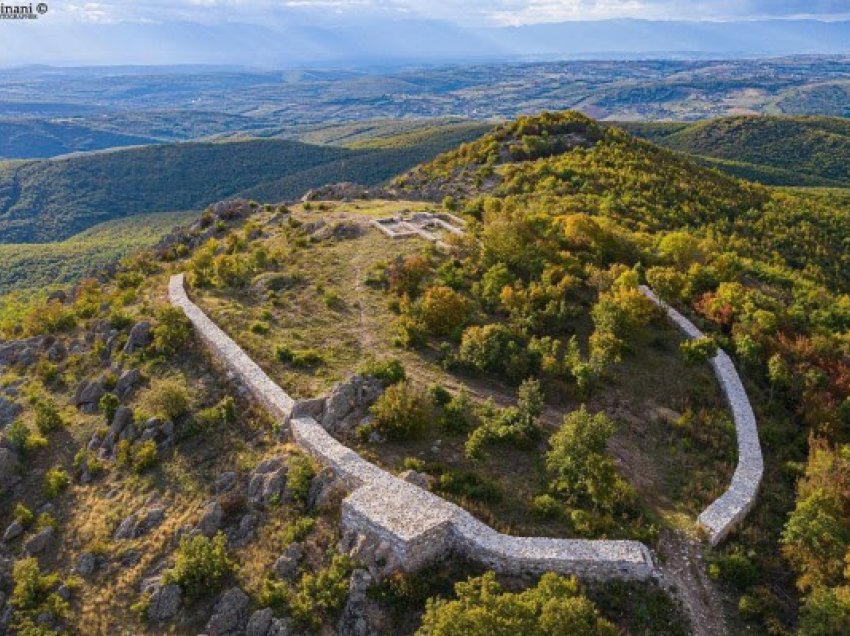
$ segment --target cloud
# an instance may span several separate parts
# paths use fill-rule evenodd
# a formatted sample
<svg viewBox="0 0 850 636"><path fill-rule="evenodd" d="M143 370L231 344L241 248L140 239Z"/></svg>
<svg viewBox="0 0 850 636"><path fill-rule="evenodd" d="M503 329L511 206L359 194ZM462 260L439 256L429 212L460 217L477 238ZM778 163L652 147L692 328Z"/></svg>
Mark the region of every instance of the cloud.
<svg viewBox="0 0 850 636"><path fill-rule="evenodd" d="M850 3L846 0L510 0L148 0L104 0L56 6L57 19L84 22L152 22L176 20L204 23L236 21L265 25L309 21L320 24L327 20L359 20L377 16L388 18L421 18L441 20L468 25L516 25L574 20L592 20L618 18L637 18L663 20L727 20L812 17L824 19L850 19Z"/></svg>

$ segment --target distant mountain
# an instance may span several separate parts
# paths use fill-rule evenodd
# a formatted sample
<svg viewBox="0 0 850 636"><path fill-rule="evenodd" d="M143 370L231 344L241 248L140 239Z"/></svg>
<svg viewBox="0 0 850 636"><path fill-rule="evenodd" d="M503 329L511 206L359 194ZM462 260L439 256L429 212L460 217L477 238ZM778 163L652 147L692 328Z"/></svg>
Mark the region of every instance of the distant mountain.
<svg viewBox="0 0 850 636"><path fill-rule="evenodd" d="M740 177L770 185L786 185L850 187L850 120L842 118L818 117L780 117L748 116L723 118L691 124L667 123L625 123L619 125L632 133L665 147L702 158L713 166Z"/></svg>
<svg viewBox="0 0 850 636"><path fill-rule="evenodd" d="M472 28L435 20L370 17L355 21L310 18L302 12L284 12L266 27L235 22L210 25L187 22L91 24L86 23L52 24L46 19L35 29L23 29L13 25L0 25L5 66L38 63L70 65L97 64L210 64L281 68L312 66L360 66L383 67L405 64L548 57L617 56L627 57L668 54L735 56L748 55L837 54L850 52L850 21L786 20L724 22L652 21L630 19L568 22L512 27Z"/></svg>

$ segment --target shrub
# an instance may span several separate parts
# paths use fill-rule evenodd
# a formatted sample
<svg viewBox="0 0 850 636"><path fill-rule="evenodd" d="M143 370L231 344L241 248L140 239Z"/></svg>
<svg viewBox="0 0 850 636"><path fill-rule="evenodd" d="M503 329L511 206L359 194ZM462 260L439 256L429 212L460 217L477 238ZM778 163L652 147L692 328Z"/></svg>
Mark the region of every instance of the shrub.
<svg viewBox="0 0 850 636"><path fill-rule="evenodd" d="M432 598L428 600L417 636L499 636L503 634L521 634L525 636L553 636L557 634L572 634L586 636L615 636L618 632L614 625L602 618L593 603L583 596L575 578L568 579L551 573L544 574L536 585L517 593L504 592L492 571L479 577L455 584L455 599Z"/></svg>
<svg viewBox="0 0 850 636"><path fill-rule="evenodd" d="M314 528L316 523L315 519L308 517L300 517L286 525L281 534L281 543L283 548L294 542L299 542L304 540Z"/></svg>
<svg viewBox="0 0 850 636"><path fill-rule="evenodd" d="M188 344L192 334L191 323L180 308L165 306L156 313L156 323L152 330L154 349L161 354L168 356L174 355Z"/></svg>
<svg viewBox="0 0 850 636"><path fill-rule="evenodd" d="M264 335L269 333L270 329L270 325L266 322L258 321L254 321L250 326L250 331L255 334L260 335Z"/></svg>
<svg viewBox="0 0 850 636"><path fill-rule="evenodd" d="M680 343L680 350L685 361L689 365L695 366L703 364L709 361L717 352L718 347L715 341L709 337L698 338L685 340Z"/></svg>
<svg viewBox="0 0 850 636"><path fill-rule="evenodd" d="M527 446L539 437L539 429L537 421L544 408L543 394L538 381L533 379L527 379L521 385L518 392L518 402L516 407L509 407L495 411L489 406L490 412L479 427L475 429L466 442L465 453L471 460L483 459L485 446L494 442L509 443Z"/></svg>
<svg viewBox="0 0 850 636"><path fill-rule="evenodd" d="M57 619L61 618L68 609L68 604L56 592L61 583L58 575L54 573L45 574L41 572L36 558L32 557L18 560L13 567L14 588L11 595L10 602L15 609L14 623L18 634L46 635L42 627L37 627L33 621L41 615L45 614L52 618Z"/></svg>
<svg viewBox="0 0 850 636"><path fill-rule="evenodd" d="M493 484L486 481L474 473L468 472L446 471L440 475L436 485L436 490L464 498L474 502L487 503L492 503L500 501L502 496L497 487Z"/></svg>
<svg viewBox="0 0 850 636"><path fill-rule="evenodd" d="M6 441L11 448L19 455L24 455L29 452L43 447L47 445L47 439L30 429L24 421L20 420L16 420L6 428Z"/></svg>
<svg viewBox="0 0 850 636"><path fill-rule="evenodd" d="M132 460L131 464L134 471L140 473L154 466L158 460L157 448L156 444L152 439L133 443L132 454Z"/></svg>
<svg viewBox="0 0 850 636"><path fill-rule="evenodd" d="M408 349L413 349L423 347L427 342L427 328L421 320L408 314L404 314L399 317L395 324L395 344Z"/></svg>
<svg viewBox="0 0 850 636"><path fill-rule="evenodd" d="M617 427L604 413L590 414L583 405L580 409L565 416L562 426L550 439L550 449L546 455L546 468L552 479L551 488L565 497L573 504L585 499L601 510L612 511L619 504L631 498L628 485L618 474L612 458L605 453L606 443Z"/></svg>
<svg viewBox="0 0 850 636"><path fill-rule="evenodd" d="M396 259L387 269L387 273L390 289L399 294L405 294L413 298L418 294L422 283L430 271L430 267L426 259L418 255L412 255Z"/></svg>
<svg viewBox="0 0 850 636"><path fill-rule="evenodd" d="M143 406L146 411L153 415L175 420L188 412L190 407L190 395L185 382L182 378L173 377L153 380L147 390L142 397Z"/></svg>
<svg viewBox="0 0 850 636"><path fill-rule="evenodd" d="M119 398L114 393L105 393L101 398L99 402L99 409L104 416L107 423L111 423L120 404Z"/></svg>
<svg viewBox="0 0 850 636"><path fill-rule="evenodd" d="M301 623L308 625L315 629L320 628L326 616L336 614L344 605L349 593L349 578L352 567L351 561L347 556L338 554L333 556L329 565L315 572L305 572L300 579L294 592L289 599L288 605L292 616Z"/></svg>
<svg viewBox="0 0 850 636"><path fill-rule="evenodd" d="M70 482L69 474L63 469L54 467L47 471L44 478L43 489L44 495L48 498L55 498L59 493L67 488Z"/></svg>
<svg viewBox="0 0 850 636"><path fill-rule="evenodd" d="M302 455L295 455L290 460L287 475L287 489L294 501L303 506L306 506L310 487L310 483L315 474L315 472L312 462L306 457Z"/></svg>
<svg viewBox="0 0 850 636"><path fill-rule="evenodd" d="M227 552L225 535L219 531L212 539L201 535L183 536L175 553L175 567L167 572L164 581L168 583L174 582L180 585L189 598L195 599L219 590L225 577L232 570L232 563Z"/></svg>
<svg viewBox="0 0 850 636"><path fill-rule="evenodd" d="M215 405L197 412L193 417L195 424L202 430L213 430L220 425L226 425L233 424L236 420L237 415L236 410L236 404L232 397L226 396Z"/></svg>
<svg viewBox="0 0 850 636"><path fill-rule="evenodd" d="M36 427L41 434L46 434L57 430L63 427L64 423L54 403L48 399L44 398L37 398L33 404L36 416Z"/></svg>
<svg viewBox="0 0 850 636"><path fill-rule="evenodd" d="M28 527L34 522L34 514L23 502L17 502L14 509L13 518L24 527Z"/></svg>
<svg viewBox="0 0 850 636"><path fill-rule="evenodd" d="M418 311L421 318L430 334L437 336L449 336L468 322L471 311L471 305L468 299L452 289L444 286L434 286L426 289L422 298L417 305Z"/></svg>
<svg viewBox="0 0 850 636"><path fill-rule="evenodd" d="M562 509L560 502L554 497L547 493L533 497L532 504L532 511L537 515L542 518L550 519L558 517Z"/></svg>
<svg viewBox="0 0 850 636"><path fill-rule="evenodd" d="M417 436L425 429L432 414L429 401L426 395L408 382L405 381L389 386L371 408L375 418L374 429L391 439L407 439Z"/></svg>
<svg viewBox="0 0 850 636"><path fill-rule="evenodd" d="M406 379L406 372L402 362L395 358L384 358L380 359L370 358L359 367L358 373L362 375L375 377L381 380L387 385L395 384Z"/></svg>
<svg viewBox="0 0 850 636"><path fill-rule="evenodd" d="M285 345L281 345L276 348L275 353L276 358L282 363L290 365L297 368L309 368L318 366L324 363L324 359L321 353L314 349L306 349L294 350Z"/></svg>
<svg viewBox="0 0 850 636"><path fill-rule="evenodd" d="M476 424L476 418L472 402L467 392L464 390L453 396L449 395L448 401L442 404L442 408L438 418L438 424L441 429L450 433L465 433L473 429Z"/></svg>

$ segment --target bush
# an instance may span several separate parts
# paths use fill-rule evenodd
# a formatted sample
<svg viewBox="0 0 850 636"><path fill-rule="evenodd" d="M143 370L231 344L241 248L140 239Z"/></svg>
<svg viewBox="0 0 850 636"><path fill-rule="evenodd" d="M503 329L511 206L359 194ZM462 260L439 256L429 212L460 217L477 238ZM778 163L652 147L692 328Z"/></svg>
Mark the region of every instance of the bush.
<svg viewBox="0 0 850 636"><path fill-rule="evenodd" d="M132 460L131 464L134 471L140 473L154 466L158 460L157 448L156 444L152 439L133 443Z"/></svg>
<svg viewBox="0 0 850 636"><path fill-rule="evenodd" d="M64 423L54 403L48 399L44 398L37 398L33 404L36 416L36 427L41 434L46 434L57 430L63 427Z"/></svg>
<svg viewBox="0 0 850 636"><path fill-rule="evenodd" d="M515 593L505 592L497 581L493 571L454 585L456 599L433 598L428 600L417 636L495 636L519 634L526 636L553 636L557 634L591 636L615 636L618 632L614 625L602 618L593 603L583 596L575 578L567 579L551 573L544 574L536 586Z"/></svg>
<svg viewBox="0 0 850 636"><path fill-rule="evenodd" d="M475 428L477 420L474 411L473 404L466 391L462 390L457 395L449 396L448 402L442 404L442 408L438 418L438 424L441 429L449 433L465 433Z"/></svg>
<svg viewBox="0 0 850 636"><path fill-rule="evenodd" d="M447 471L440 475L435 488L440 492L450 494L480 503L494 503L502 500L502 495L494 484L486 481L474 473L466 472Z"/></svg>
<svg viewBox="0 0 850 636"><path fill-rule="evenodd" d="M717 352L718 347L715 341L709 337L698 338L685 340L680 343L680 350L685 361L688 365L697 366L708 362Z"/></svg>
<svg viewBox="0 0 850 636"><path fill-rule="evenodd" d="M39 434L31 430L23 420L17 420L7 427L5 434L7 444L19 455L24 455L27 453L47 445L47 440Z"/></svg>
<svg viewBox="0 0 850 636"><path fill-rule="evenodd" d="M471 311L471 305L468 299L452 289L444 286L434 286L426 289L422 298L417 305L418 312L429 333L435 336L449 336L468 322Z"/></svg>
<svg viewBox="0 0 850 636"><path fill-rule="evenodd" d="M362 375L375 377L381 380L387 385L395 384L406 379L406 372L404 366L398 359L392 358L387 358L379 359L371 358L362 364L357 372Z"/></svg>
<svg viewBox="0 0 850 636"><path fill-rule="evenodd" d="M119 398L114 393L105 393L101 398L99 402L99 409L104 416L107 423L111 423L120 404Z"/></svg>
<svg viewBox="0 0 850 636"><path fill-rule="evenodd" d="M154 350L169 357L186 347L191 338L192 332L191 323L181 309L171 306L165 306L156 313L156 323L152 330Z"/></svg>
<svg viewBox="0 0 850 636"><path fill-rule="evenodd" d="M294 542L299 542L304 540L314 528L316 524L315 518L307 517L300 517L286 525L281 534L281 547L285 547Z"/></svg>
<svg viewBox="0 0 850 636"><path fill-rule="evenodd" d="M475 429L466 442L465 451L468 458L478 460L483 458L485 446L492 443L505 442L523 446L528 446L539 437L539 429L537 421L544 409L544 397L538 381L533 379L526 379L519 388L517 406L504 408L490 413L479 427Z"/></svg>
<svg viewBox="0 0 850 636"><path fill-rule="evenodd" d="M375 417L374 428L380 433L391 439L403 440L417 436L425 429L432 415L429 400L423 392L415 388L407 380L388 387L372 407L371 410Z"/></svg>
<svg viewBox="0 0 850 636"><path fill-rule="evenodd" d="M30 526L34 520L34 514L23 502L17 502L14 509L13 518L25 528Z"/></svg>
<svg viewBox="0 0 850 636"><path fill-rule="evenodd" d="M324 363L324 359L321 353L314 349L306 349L294 350L284 345L280 345L275 350L275 356L279 362L298 368L310 368L318 366Z"/></svg>
<svg viewBox="0 0 850 636"><path fill-rule="evenodd" d="M212 539L201 535L183 536L175 553L175 567L167 572L164 579L167 584L173 582L179 584L190 599L195 599L214 592L220 589L225 577L232 569L232 563L227 552L225 535L219 531Z"/></svg>
<svg viewBox="0 0 850 636"><path fill-rule="evenodd" d="M55 573L43 574L35 557L18 560L13 567L14 588L10 600L11 605L15 608L14 625L18 634L46 635L50 632L43 631L43 626L37 627L34 621L40 616L45 614L54 619L60 619L68 609L68 604L56 592L61 583L59 576Z"/></svg>
<svg viewBox="0 0 850 636"><path fill-rule="evenodd" d="M46 497L51 499L56 497L61 492L67 488L70 483L70 479L68 474L64 469L54 467L47 471L44 478L43 491Z"/></svg>
<svg viewBox="0 0 850 636"><path fill-rule="evenodd" d="M290 460L287 475L287 489L293 500L302 506L306 506L311 482L315 472L312 462L306 456L300 455L295 455Z"/></svg>
<svg viewBox="0 0 850 636"><path fill-rule="evenodd" d="M219 425L226 425L233 424L236 420L237 415L236 410L236 404L232 397L226 396L215 405L197 412L193 418L195 423L199 429L208 431L216 429Z"/></svg>
<svg viewBox="0 0 850 636"><path fill-rule="evenodd" d="M190 408L190 396L185 381L181 378L173 377L153 380L148 389L142 397L143 408L152 415L164 417L173 421L187 413Z"/></svg>
<svg viewBox="0 0 850 636"><path fill-rule="evenodd" d="M341 610L349 594L349 577L353 566L346 555L334 555L329 565L315 572L305 572L299 581L297 586L288 603L291 614L296 620L315 629L320 628L327 616L334 615Z"/></svg>

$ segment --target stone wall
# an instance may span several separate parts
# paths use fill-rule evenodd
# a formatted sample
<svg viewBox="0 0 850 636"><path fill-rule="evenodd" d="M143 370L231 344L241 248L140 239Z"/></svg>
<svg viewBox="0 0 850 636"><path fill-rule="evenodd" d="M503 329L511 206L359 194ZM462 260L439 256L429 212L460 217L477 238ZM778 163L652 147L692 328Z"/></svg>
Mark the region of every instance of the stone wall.
<svg viewBox="0 0 850 636"><path fill-rule="evenodd" d="M738 453L738 463L729 487L726 492L708 506L699 516L698 521L707 531L711 545L717 545L742 520L755 504L763 473L763 461L755 416L744 387L730 357L723 350L719 350L710 362L732 413L736 430ZM689 338L700 338L704 335L695 325L680 313L657 297L648 287L642 285L641 292L665 311L672 322Z"/></svg>
<svg viewBox="0 0 850 636"><path fill-rule="evenodd" d="M342 502L342 527L346 534L363 535L378 544L382 553L389 552L400 568L410 571L456 553L500 572L519 574L551 571L601 580L612 578L646 580L654 573L651 553L643 543L633 541L581 540L507 536L498 532L476 519L466 511L430 492L396 477L365 460L333 437L310 416L293 411L294 401L278 386L220 329L186 296L182 274L173 276L169 284L169 298L174 305L182 308L213 355L275 416L288 423L295 443L321 463L334 469L352 492Z"/></svg>

